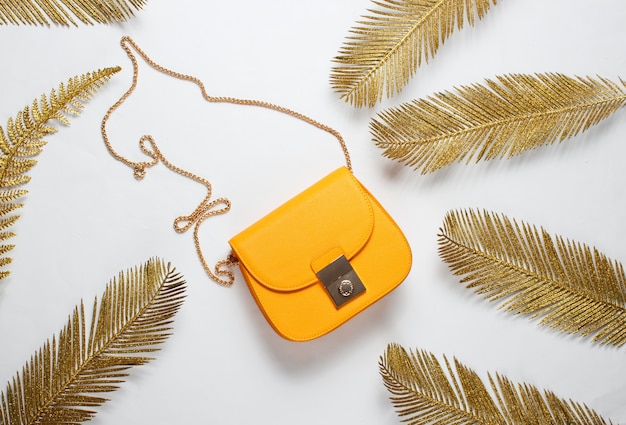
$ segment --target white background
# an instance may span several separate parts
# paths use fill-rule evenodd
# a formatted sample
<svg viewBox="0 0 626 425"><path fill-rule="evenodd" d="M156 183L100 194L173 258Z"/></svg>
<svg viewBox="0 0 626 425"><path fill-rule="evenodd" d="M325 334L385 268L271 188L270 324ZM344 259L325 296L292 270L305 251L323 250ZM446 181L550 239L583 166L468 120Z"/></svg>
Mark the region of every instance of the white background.
<svg viewBox="0 0 626 425"><path fill-rule="evenodd" d="M328 84L332 62L350 29L372 4L368 0L299 2L285 1L152 1L127 24L71 28L0 26L0 123L4 126L18 111L71 76L118 64L124 68L88 102L82 115L51 137L34 170L17 226L11 277L0 282L0 383L8 382L45 340L59 331L81 298L89 304L119 272L157 256L171 262L188 280L188 297L176 318L174 332L151 363L131 370L131 375L99 410L93 424L249 423L298 424L399 424L378 371L378 360L390 342L459 359L482 377L497 373L587 405L614 423L626 423L626 352L541 328L528 318L509 315L463 287L437 255L437 235L446 211L461 208L482 208L546 228L548 232L591 245L620 262L626 260L624 217L626 128L623 110L582 135L558 145L541 148L512 159L475 164L455 164L427 177L385 158L372 142L367 125L376 112L409 100L507 73L561 72L571 75L600 75L617 81L625 69L626 4L621 0L550 0L500 1L479 24L455 33L428 64L422 67L401 94L370 109L355 109L340 100ZM229 290L208 280L195 254L191 232L180 235L171 230L174 217L191 212L204 195L203 188L158 166L140 183L104 149L99 127L104 112L129 86L132 68L118 42L123 35L131 35L158 63L200 77L212 94L262 99L300 111L339 130L347 141L357 177L370 189L405 231L414 252L413 272L395 292L335 332L307 344L281 340L265 322L242 280ZM334 138L291 118L263 109L206 103L194 86L160 75L142 63L138 91L112 119L108 128L116 149L136 160L143 158L136 147L139 135L151 133L172 162L211 180L216 196L227 196L234 202L231 214L206 221L199 235L207 258L212 262L226 255L228 238L343 162Z"/></svg>

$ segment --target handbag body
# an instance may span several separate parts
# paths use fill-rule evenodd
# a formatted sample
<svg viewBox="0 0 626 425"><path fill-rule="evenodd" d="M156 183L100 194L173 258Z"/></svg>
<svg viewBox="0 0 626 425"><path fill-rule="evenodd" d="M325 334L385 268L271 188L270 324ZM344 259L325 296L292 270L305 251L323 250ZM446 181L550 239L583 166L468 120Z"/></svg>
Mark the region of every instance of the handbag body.
<svg viewBox="0 0 626 425"><path fill-rule="evenodd" d="M408 242L399 227L379 203L346 167L341 167L311 186L232 238L229 242L238 261L241 272L253 296L268 322L284 338L295 341L305 341L319 337L333 330L387 294L403 281L411 269L411 252Z"/></svg>

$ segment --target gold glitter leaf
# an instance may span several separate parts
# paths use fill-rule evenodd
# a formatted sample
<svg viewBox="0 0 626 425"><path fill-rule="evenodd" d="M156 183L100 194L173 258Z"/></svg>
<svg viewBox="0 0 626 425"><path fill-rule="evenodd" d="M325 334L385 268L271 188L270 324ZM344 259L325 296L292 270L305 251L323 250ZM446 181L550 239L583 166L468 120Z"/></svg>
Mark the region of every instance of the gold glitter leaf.
<svg viewBox="0 0 626 425"><path fill-rule="evenodd" d="M461 282L491 301L502 300L501 308L514 313L527 315L534 319L541 317L539 324L567 334L573 334L583 337L593 335L592 341L611 346L623 346L626 342L626 276L622 265L587 245L566 240L559 236L552 237L543 229L496 214L468 210L464 211L451 211L446 215L439 237L439 254L455 275L463 276Z"/></svg>
<svg viewBox="0 0 626 425"><path fill-rule="evenodd" d="M423 350L407 352L401 345L390 344L380 360L379 369L385 385L391 395L390 399L402 421L414 425L456 424L461 425L485 425L568 424L573 425L578 424L595 425L610 424L594 411L583 404L559 398L550 391L542 391L529 384L514 384L507 378L498 374L493 377L488 374L489 386L485 384L475 372L455 359L452 365L444 355L443 364L434 355Z"/></svg>
<svg viewBox="0 0 626 425"><path fill-rule="evenodd" d="M347 38L334 61L337 65L331 70L331 84L344 100L357 107L374 106L383 96L384 92L388 98L400 92L420 66L423 60L427 62L454 31L463 27L466 21L473 26L477 18L482 18L497 0L373 0L376 9L368 11L373 15L368 16L350 31L352 35Z"/></svg>
<svg viewBox="0 0 626 425"><path fill-rule="evenodd" d="M626 103L626 81L616 83L600 77L596 78L569 77L562 74L553 73L532 75L512 74L497 77L494 81L487 79L485 84L462 86L454 92L447 91L407 103L380 113L370 124L370 130L376 145L384 150L383 155L420 170L423 174L430 173L454 162L489 160L496 158L511 157L543 145L564 141L584 131L608 117Z"/></svg>
<svg viewBox="0 0 626 425"><path fill-rule="evenodd" d="M12 1L0 0L0 26L9 24L18 25L24 24L41 26L54 24L63 26L78 25L73 17L77 19L84 24L90 25L95 24L107 24L117 22L125 22L134 16L135 11L140 9L146 4L147 0L50 0L43 1L39 0L16 0Z"/></svg>
<svg viewBox="0 0 626 425"><path fill-rule="evenodd" d="M0 399L0 425L58 424L78 424L92 419L96 413L91 409L105 403L104 393L114 391L127 375L130 367L144 364L153 359L145 354L159 350L158 346L169 337L172 319L184 301L185 281L171 266L158 259L152 259L143 264L120 274L108 284L99 302L95 299L89 321L86 316L83 303L77 306L58 335L45 342L7 386Z"/></svg>
<svg viewBox="0 0 626 425"><path fill-rule="evenodd" d="M99 70L70 78L66 84L61 84L58 91L52 90L50 96L42 95L39 100L35 99L31 105L18 112L15 119L9 117L6 134L0 125L0 217L1 229L13 225L19 216L7 216L11 212L23 206L12 202L22 198L28 191L16 188L27 183L31 179L27 174L37 162L34 157L41 153L43 146L47 143L42 138L57 131L52 125L55 120L69 126L68 116L77 116L84 103L118 71L118 67ZM15 234L6 232L0 234L0 267L10 263L11 259L3 256L11 250L13 246L1 244ZM7 277L10 273L4 269L0 274L0 279Z"/></svg>

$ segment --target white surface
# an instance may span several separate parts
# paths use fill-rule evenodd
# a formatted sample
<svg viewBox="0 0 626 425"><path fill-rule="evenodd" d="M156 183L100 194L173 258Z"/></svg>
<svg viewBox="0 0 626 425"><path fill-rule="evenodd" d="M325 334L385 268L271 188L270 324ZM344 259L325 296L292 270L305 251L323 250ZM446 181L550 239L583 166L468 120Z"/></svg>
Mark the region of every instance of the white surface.
<svg viewBox="0 0 626 425"><path fill-rule="evenodd" d="M81 298L90 302L116 274L155 255L172 262L188 281L188 297L176 319L174 332L151 364L131 370L131 376L98 412L93 424L249 423L298 424L399 424L378 372L378 359L390 341L456 358L482 375L496 372L586 404L614 423L626 423L626 366L624 349L598 347L583 339L556 334L523 317L512 317L463 287L437 255L437 232L448 209L483 208L546 228L549 232L592 245L619 262L626 260L624 237L626 126L624 110L577 138L505 161L452 166L426 177L382 157L371 141L367 124L377 111L422 96L504 73L561 72L572 75L599 75L616 80L626 67L623 42L626 35L626 4L621 0L532 0L499 2L481 22L453 35L429 64L421 68L402 94L371 109L356 110L339 99L328 83L332 61L350 28L371 4L368 0L299 2L282 0L226 2L152 1L131 21L122 25L71 28L1 27L0 120L2 124L37 97L74 75L117 64L124 68L86 106L83 114L52 137L31 174L33 179L17 226L11 278L0 282L0 383L8 382L40 345L58 331ZM202 188L156 166L141 183L134 180L131 171L112 159L106 151L99 133L100 118L130 83L131 67L118 42L123 35L131 35L158 63L202 78L211 94L268 100L300 111L339 130L347 140L357 177L373 192L406 232L415 255L412 273L398 290L335 332L311 343L293 343L280 339L265 322L241 280L233 289L220 288L206 277L195 254L191 233L178 235L170 227L175 216L189 213L204 195ZM200 234L207 259L217 260L227 252L227 238L343 162L333 137L281 114L254 108L207 104L194 86L157 74L142 63L140 85L132 99L112 118L109 129L115 147L135 159L141 158L136 145L139 135L151 132L172 162L210 179L216 196L229 196L234 204L231 214L206 221Z"/></svg>

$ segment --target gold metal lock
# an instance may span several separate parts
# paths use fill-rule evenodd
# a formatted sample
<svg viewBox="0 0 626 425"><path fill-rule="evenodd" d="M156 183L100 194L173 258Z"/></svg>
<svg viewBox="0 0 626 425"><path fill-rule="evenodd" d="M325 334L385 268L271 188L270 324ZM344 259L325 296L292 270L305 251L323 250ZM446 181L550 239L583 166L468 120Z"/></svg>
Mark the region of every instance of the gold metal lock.
<svg viewBox="0 0 626 425"><path fill-rule="evenodd" d="M319 271L316 274L325 287L328 293L338 308L362 293L365 292L366 288L345 256L342 255Z"/></svg>

